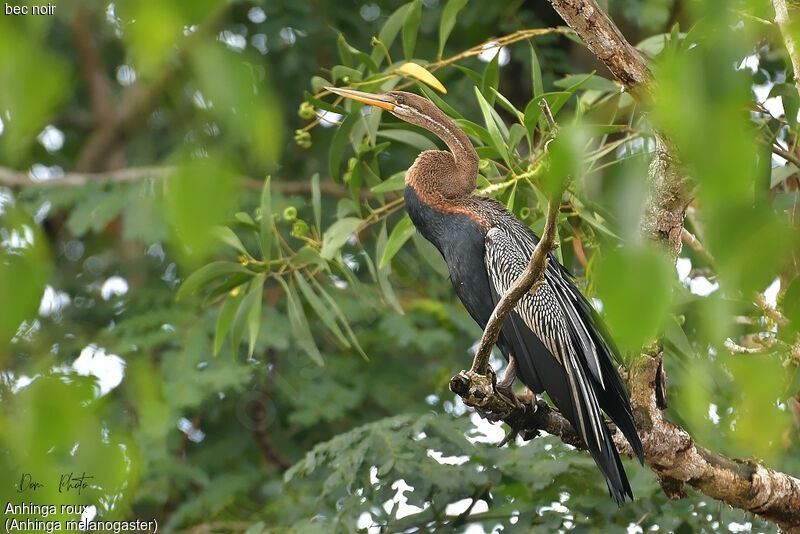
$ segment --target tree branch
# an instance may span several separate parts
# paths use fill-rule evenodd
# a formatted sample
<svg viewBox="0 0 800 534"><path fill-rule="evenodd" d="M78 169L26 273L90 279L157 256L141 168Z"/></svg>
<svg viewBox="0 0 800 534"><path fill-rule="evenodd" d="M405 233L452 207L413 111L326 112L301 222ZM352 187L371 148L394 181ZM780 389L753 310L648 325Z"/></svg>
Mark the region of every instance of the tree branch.
<svg viewBox="0 0 800 534"><path fill-rule="evenodd" d="M755 514L788 530L800 528L800 479L767 467L754 460L732 459L707 449L696 443L686 431L665 418L659 404L658 386L665 378L661 355L654 357L642 354L628 372L627 385L630 392L635 421L643 446L645 459L671 498L686 495L682 485L687 484L706 495ZM527 439L535 437L541 431L557 436L564 442L585 451L585 446L569 422L543 400L530 401L519 408L493 389L488 396L481 400L481 408L490 420L502 420L518 430ZM464 373L452 378L451 388L467 402L474 385ZM633 457L633 451L625 438L613 425L609 424L615 444L620 453Z"/></svg>
<svg viewBox="0 0 800 534"><path fill-rule="evenodd" d="M575 30L587 47L609 70L614 77L635 97L645 102L649 97L649 86L651 82L651 75L645 59L639 51L630 44L602 10L595 0L550 0L553 7L570 27ZM680 166L675 149L662 135L656 134L656 145L649 171L649 194L642 225L643 233L656 240L665 241L671 253L676 259L681 249L681 236L685 211L691 199L689 183L686 173Z"/></svg>
<svg viewBox="0 0 800 534"><path fill-rule="evenodd" d="M790 28L790 20L785 0L772 0L773 5L775 12L775 21L778 25L784 40L793 69L794 75L794 81L799 94L800 92L800 55L792 33L792 28Z"/></svg>
<svg viewBox="0 0 800 534"><path fill-rule="evenodd" d="M125 168L107 172L91 173L69 172L60 177L44 181L33 181L27 173L0 166L0 186L15 188L27 187L44 189L62 187L80 187L90 183L111 183L120 184L149 179L161 179L173 172L176 168L168 166L145 166ZM271 185L272 189L285 195L310 195L312 191L311 183L307 181L273 181ZM332 182L320 182L320 193L327 196L341 198L350 198L350 193L339 185ZM254 191L260 191L263 186L263 181L251 177L243 176L239 178L243 186ZM375 197L368 191L364 191L361 198L371 198Z"/></svg>

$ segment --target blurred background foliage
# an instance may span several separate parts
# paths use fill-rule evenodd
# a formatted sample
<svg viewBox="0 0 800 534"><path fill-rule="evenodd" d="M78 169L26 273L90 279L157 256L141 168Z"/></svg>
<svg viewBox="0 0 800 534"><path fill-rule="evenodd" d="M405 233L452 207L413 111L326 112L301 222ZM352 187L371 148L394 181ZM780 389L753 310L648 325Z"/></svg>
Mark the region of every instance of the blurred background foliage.
<svg viewBox="0 0 800 534"><path fill-rule="evenodd" d="M622 91L545 2L469 2L465 0L267 2L131 0L57 2L54 16L0 16L0 447L1 501L20 502L15 486L24 471L47 485L24 495L25 502L91 504L86 518L157 518L167 532L426 530L448 526L462 531L567 530L765 531L774 527L694 492L680 501L668 501L650 471L626 463L637 501L617 509L589 457L547 437L496 449L502 431L470 415L447 389L448 378L469 363L481 332L457 302L436 251L415 233L402 208L403 173L419 151L442 145L432 136L382 113L332 99L321 87L332 84L376 91L404 87L428 95L470 135L481 157L480 190L504 203L538 233L542 229L547 188L558 175L574 177L562 200L558 255L606 318L627 359L663 346L670 387L670 415L705 446L730 456L764 458L773 468L800 475L800 341L798 96L785 50L768 1L610 0L602 3L628 38L647 56L658 82L647 110ZM686 221L695 246L686 246L675 267L639 235L655 128L667 133L682 155L697 190ZM81 494L58 494L58 476L71 471L95 477ZM551 133L537 102L546 98L560 128L546 155L544 145Z"/></svg>

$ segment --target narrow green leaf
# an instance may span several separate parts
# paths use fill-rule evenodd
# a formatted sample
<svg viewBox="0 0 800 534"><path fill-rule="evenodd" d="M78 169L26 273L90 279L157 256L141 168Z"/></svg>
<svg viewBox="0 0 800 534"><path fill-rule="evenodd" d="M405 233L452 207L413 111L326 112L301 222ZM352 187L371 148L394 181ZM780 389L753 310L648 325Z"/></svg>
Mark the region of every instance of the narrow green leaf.
<svg viewBox="0 0 800 534"><path fill-rule="evenodd" d="M250 258L251 256L239 238L232 229L227 226L218 226L213 229L213 234L218 240L234 249L238 252Z"/></svg>
<svg viewBox="0 0 800 534"><path fill-rule="evenodd" d="M596 91L618 93L622 91L622 86L617 82L604 78L593 73L581 73L579 74L570 74L561 79L554 82L553 85L563 88L571 88L578 83L583 89L598 90Z"/></svg>
<svg viewBox="0 0 800 534"><path fill-rule="evenodd" d="M449 116L455 119L462 119L464 118L456 109L451 106L435 92L423 85L418 86L422 93L434 103L437 107L443 111Z"/></svg>
<svg viewBox="0 0 800 534"><path fill-rule="evenodd" d="M499 80L499 48L498 51L487 65L484 71L481 82L481 91L489 104L493 106L495 101L496 92L498 88Z"/></svg>
<svg viewBox="0 0 800 534"><path fill-rule="evenodd" d="M299 272L295 270L294 277L297 285L305 298L322 322L326 326L342 345L349 349L350 344L339 327L333 315Z"/></svg>
<svg viewBox="0 0 800 534"><path fill-rule="evenodd" d="M429 150L436 150L437 148L436 144L434 143L424 135L414 131L401 129L384 129L377 132L378 136L401 142L409 145L422 151Z"/></svg>
<svg viewBox="0 0 800 534"><path fill-rule="evenodd" d="M353 67L353 56L351 52L350 47L347 42L343 34L339 33L337 40L337 48L342 64L348 67Z"/></svg>
<svg viewBox="0 0 800 534"><path fill-rule="evenodd" d="M271 258L273 217L271 201L271 177L267 175L262 191L261 202L260 241L263 261L268 262Z"/></svg>
<svg viewBox="0 0 800 534"><path fill-rule="evenodd" d="M447 265L439 252L434 245L424 238L419 232L413 234L412 241L418 252L420 257L434 269L439 274L444 277L449 276L449 270Z"/></svg>
<svg viewBox="0 0 800 534"><path fill-rule="evenodd" d="M531 57L531 66L532 86L533 96L537 97L543 94L543 87L541 69L536 52L532 44L529 42L530 53Z"/></svg>
<svg viewBox="0 0 800 534"><path fill-rule="evenodd" d="M346 242L363 220L353 217L347 217L334 222L324 233L322 246L320 256L327 260L331 260L339 250Z"/></svg>
<svg viewBox="0 0 800 534"><path fill-rule="evenodd" d="M237 222L254 230L259 230L255 222L249 214L244 212L238 212L234 214L234 218Z"/></svg>
<svg viewBox="0 0 800 534"><path fill-rule="evenodd" d="M234 296L228 296L224 301L218 314L213 345L213 356L218 356L225 338L229 330L237 310L244 296L243 292L239 292Z"/></svg>
<svg viewBox="0 0 800 534"><path fill-rule="evenodd" d="M526 130L521 124L516 123L512 125L509 134L508 147L510 151L514 151L522 139L526 134Z"/></svg>
<svg viewBox="0 0 800 534"><path fill-rule="evenodd" d="M528 135L531 140L533 140L535 130L540 118L542 115L542 111L538 103L539 99L535 98L528 103L525 109L523 121Z"/></svg>
<svg viewBox="0 0 800 534"><path fill-rule="evenodd" d="M518 110L508 99L494 88L492 88L491 93L497 98L497 102L505 109L511 114L517 117L520 122L522 122L524 117L523 113Z"/></svg>
<svg viewBox="0 0 800 534"><path fill-rule="evenodd" d="M230 329L231 335L232 350L235 358L238 351L245 328L250 326L251 311L257 298L260 309L261 293L263 288L264 276L263 274L257 278L253 279L250 284L248 290L237 309Z"/></svg>
<svg viewBox="0 0 800 534"><path fill-rule="evenodd" d="M457 15L462 8L466 5L468 0L449 0L443 10L440 22L439 33L439 40L438 57L441 58L447 40L455 25Z"/></svg>
<svg viewBox="0 0 800 534"><path fill-rule="evenodd" d="M369 362L369 358L364 351L337 302L327 293L319 282L314 277L311 280L318 293L320 294L334 313L343 327L351 343L365 360ZM371 263L369 256L365 254L366 259Z"/></svg>
<svg viewBox="0 0 800 534"><path fill-rule="evenodd" d="M334 181L339 182L340 174L340 166L346 146L349 141L349 136L352 129L355 124L361 116L359 113L352 113L346 116L333 136L329 149L329 171L331 176Z"/></svg>
<svg viewBox="0 0 800 534"><path fill-rule="evenodd" d="M476 86L475 93L482 112L485 124L491 140L491 144L497 151L510 167L509 155L500 132L494 118L490 104L485 99Z"/></svg>
<svg viewBox="0 0 800 534"><path fill-rule="evenodd" d="M402 26L410 9L413 7L413 3L410 2L398 8L385 22L378 35L378 40L384 45L386 49L390 49ZM385 50L379 45L374 47L371 57L379 67L385 58Z"/></svg>
<svg viewBox="0 0 800 534"><path fill-rule="evenodd" d="M202 289L215 279L229 274L238 273L253 275L253 273L238 263L222 261L218 261L205 265L188 276L182 283L176 294L176 299L180 300L188 295L193 294Z"/></svg>
<svg viewBox="0 0 800 534"><path fill-rule="evenodd" d="M413 0L411 9L408 12L405 18L402 29L402 38L403 52L406 59L409 60L413 57L418 32L421 19L422 0Z"/></svg>
<svg viewBox="0 0 800 534"><path fill-rule="evenodd" d="M396 296L388 279L388 275L391 270L391 266L387 265L377 270L378 280L379 286L386 301L401 314L405 314ZM382 257L387 243L387 230L385 221L380 231L376 245L376 258Z"/></svg>
<svg viewBox="0 0 800 534"><path fill-rule="evenodd" d="M401 190L405 189L405 179L406 171L401 171L394 174L379 184L371 188L372 193L382 193Z"/></svg>
<svg viewBox="0 0 800 534"><path fill-rule="evenodd" d="M321 202L320 179L319 173L315 173L311 178L312 190L312 204L315 224L318 231L321 227Z"/></svg>
<svg viewBox="0 0 800 534"><path fill-rule="evenodd" d="M321 366L324 366L324 361L315 343L306 317L301 304L292 286L287 284L281 277L277 278L286 293L287 297L287 311L292 328L292 332L299 345L309 356L314 362Z"/></svg>
<svg viewBox="0 0 800 534"><path fill-rule="evenodd" d="M406 214L396 225L389 236L378 265L378 268L381 269L385 267L408 239L414 234L416 230L409 216Z"/></svg>
<svg viewBox="0 0 800 534"><path fill-rule="evenodd" d="M266 274L260 274L254 280L250 291L254 296L249 308L247 317L249 338L248 349L248 357L252 357L255 348L255 344L259 333L261 313L261 307L264 283L266 278Z"/></svg>

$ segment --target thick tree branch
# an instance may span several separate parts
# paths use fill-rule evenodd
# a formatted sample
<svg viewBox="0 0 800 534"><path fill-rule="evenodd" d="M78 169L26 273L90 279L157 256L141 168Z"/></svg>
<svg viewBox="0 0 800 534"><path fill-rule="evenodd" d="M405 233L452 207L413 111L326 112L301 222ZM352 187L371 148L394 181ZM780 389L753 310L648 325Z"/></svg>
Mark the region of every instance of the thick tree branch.
<svg viewBox="0 0 800 534"><path fill-rule="evenodd" d="M754 460L731 459L698 445L685 430L666 419L660 407L663 403L659 398L660 383L665 379L661 356L641 355L628 372L627 385L630 392L635 421L643 445L645 459L671 499L686 495L682 485L687 484L709 496L758 515L788 530L800 528L800 479L767 467ZM488 419L501 419L518 430L527 439L534 437L541 431L557 436L564 442L581 449L585 447L569 422L558 412L541 399L535 400L535 408L532 399L521 407L516 406L493 389L486 398L480 400L480 409L487 413ZM452 379L451 388L467 402L475 385L463 372ZM633 456L631 448L624 436L610 424L615 445L622 454Z"/></svg>
<svg viewBox="0 0 800 534"><path fill-rule="evenodd" d="M594 0L550 0L553 7L570 27L576 31L588 48L609 70L614 77L635 97L646 102L651 82L651 75L645 59L639 51L630 44ZM658 133L655 139L656 145L649 171L649 194L642 226L644 234L654 239L665 241L673 257L677 257L681 249L681 236L686 207L691 199L689 184L686 173L680 166L674 147Z"/></svg>
<svg viewBox="0 0 800 534"><path fill-rule="evenodd" d="M793 69L795 86L800 94L800 50L798 50L792 31L789 14L785 0L774 0L772 1L775 12L775 21L779 27L785 43Z"/></svg>

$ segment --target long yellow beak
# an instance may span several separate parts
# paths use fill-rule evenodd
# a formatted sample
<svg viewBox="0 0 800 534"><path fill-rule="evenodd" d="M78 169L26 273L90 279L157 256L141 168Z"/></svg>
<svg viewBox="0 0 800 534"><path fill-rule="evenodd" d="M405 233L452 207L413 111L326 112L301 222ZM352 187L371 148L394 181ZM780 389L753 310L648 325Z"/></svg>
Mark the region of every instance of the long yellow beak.
<svg viewBox="0 0 800 534"><path fill-rule="evenodd" d="M332 87L325 87L326 90L344 97L366 104L378 107L385 110L392 111L396 106L394 99L388 96L379 94L375 94L348 89Z"/></svg>

